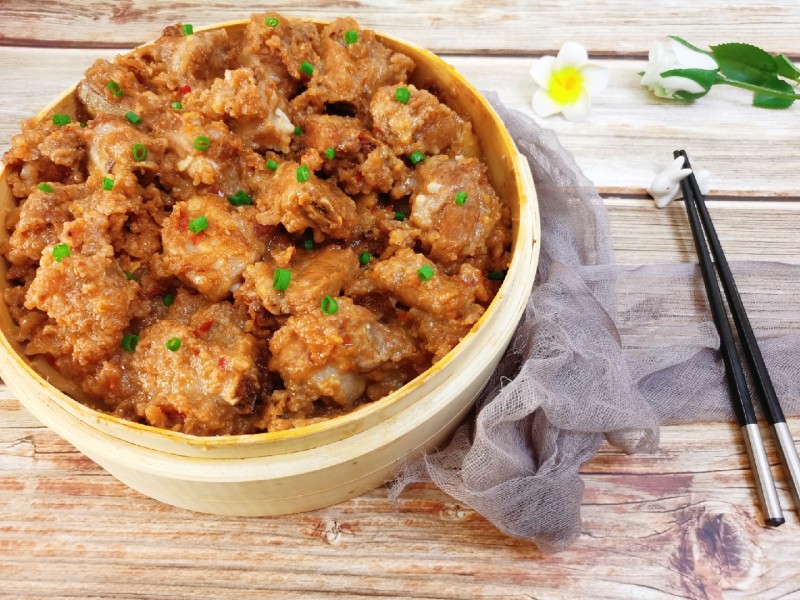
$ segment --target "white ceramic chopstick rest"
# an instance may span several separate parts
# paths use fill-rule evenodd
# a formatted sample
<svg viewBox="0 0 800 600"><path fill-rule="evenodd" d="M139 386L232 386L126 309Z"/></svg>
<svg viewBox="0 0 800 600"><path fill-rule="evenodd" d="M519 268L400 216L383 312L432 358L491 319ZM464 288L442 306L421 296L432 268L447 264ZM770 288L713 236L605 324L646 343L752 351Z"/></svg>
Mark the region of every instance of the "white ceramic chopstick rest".
<svg viewBox="0 0 800 600"><path fill-rule="evenodd" d="M648 193L653 197L655 203L658 208L665 208L673 199L682 198L680 183L683 179L693 172L692 169L683 168L683 157L678 157L671 162L667 167L655 176L647 189ZM705 170L695 170L694 173L701 191L704 195L709 193L709 171Z"/></svg>

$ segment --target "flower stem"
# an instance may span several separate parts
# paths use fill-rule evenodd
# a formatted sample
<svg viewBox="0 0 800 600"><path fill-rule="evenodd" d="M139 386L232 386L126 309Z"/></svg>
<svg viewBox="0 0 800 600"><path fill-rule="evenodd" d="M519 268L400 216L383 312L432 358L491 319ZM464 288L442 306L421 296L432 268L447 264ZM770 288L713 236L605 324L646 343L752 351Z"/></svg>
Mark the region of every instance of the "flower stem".
<svg viewBox="0 0 800 600"><path fill-rule="evenodd" d="M724 84L758 93L763 93L763 94L778 98L800 100L800 95L779 91L774 89L735 80L728 79L722 76L718 75L716 83Z"/></svg>

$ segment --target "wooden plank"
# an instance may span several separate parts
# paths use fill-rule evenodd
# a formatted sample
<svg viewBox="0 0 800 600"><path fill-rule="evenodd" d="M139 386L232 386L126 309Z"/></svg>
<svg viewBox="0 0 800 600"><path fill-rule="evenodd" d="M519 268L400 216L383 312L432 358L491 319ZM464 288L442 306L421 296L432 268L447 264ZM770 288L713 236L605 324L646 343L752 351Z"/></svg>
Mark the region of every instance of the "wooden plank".
<svg viewBox="0 0 800 600"><path fill-rule="evenodd" d="M788 201L725 201L713 200L708 202L708 207L727 257L731 260L772 260L795 264L800 264L800 236L796 230L800 221L800 202ZM616 261L621 264L644 264L697 262L693 239L682 201L673 202L665 209L657 209L651 199L631 199L609 198L605 202L609 212Z"/></svg>
<svg viewBox="0 0 800 600"><path fill-rule="evenodd" d="M787 511L787 523L778 530L760 527L745 455L738 444L736 427L723 424L664 428L659 454L626 456L606 446L584 470L583 534L572 548L555 555L544 555L528 542L505 537L478 515L429 485L413 485L396 504L389 503L382 488L338 506L305 514L273 518L234 518L196 514L159 504L125 488L48 431L38 428L8 428L0 417L0 587L8 597L79 597L163 598L188 597L240 598L244 589L265 598L312 596L414 598L516 597L579 598L720 598L727 593L774 599L794 592L800 569L795 558L800 548L800 524L794 511ZM783 505L790 506L783 479L777 472ZM51 469L56 454L63 468ZM800 433L800 420L791 421L793 430ZM778 462L771 447L770 462Z"/></svg>
<svg viewBox="0 0 800 600"><path fill-rule="evenodd" d="M593 51L608 56L632 53L643 57L652 41L676 33L699 45L735 41L748 41L772 51L800 53L795 33L800 25L800 6L793 0L755 0L750 2L715 0L701 0L690 3L659 0L645 3L631 0L610 3L584 2L579 5L563 0L508 0L488 4L477 0L440 3L413 0L397 3L368 0L356 2L309 0L300 5L284 0L269 4L272 8L287 15L330 19L342 16L354 16L364 25L445 53L495 53L540 54L557 50L565 40L579 41ZM200 25L247 17L258 7L227 0L204 2L201 8L178 2L93 0L46 0L30 4L27 0L5 0L0 8L0 18L4 24L0 34L0 43L7 45L48 45L82 47L107 47L111 45L134 45L157 37L164 26L181 21ZM725 27L708 27L709 17Z"/></svg>
<svg viewBox="0 0 800 600"><path fill-rule="evenodd" d="M537 121L556 132L562 145L576 156L580 166L603 194L642 194L656 173L670 161L672 150L682 147L687 149L696 167L710 170L713 197L798 197L796 167L800 154L795 129L786 126L787 112L758 109L749 106L750 95L740 90L728 89L713 90L712 95L691 105L682 105L655 98L638 84L638 72L644 66L642 61L599 61L611 70L611 86L595 100L593 117L584 124L569 123L559 116ZM4 94L0 102L0 153L6 149L21 119L32 116L56 95L79 80L83 72L98 58L111 58L122 50L105 49L84 50L0 48L0 78L4 83ZM479 89L496 92L507 106L534 116L529 105L534 86L527 73L534 60L525 58L447 57L449 61ZM735 124L735 139L731 141L730 113L748 115ZM731 160L732 146L736 154L746 158Z"/></svg>

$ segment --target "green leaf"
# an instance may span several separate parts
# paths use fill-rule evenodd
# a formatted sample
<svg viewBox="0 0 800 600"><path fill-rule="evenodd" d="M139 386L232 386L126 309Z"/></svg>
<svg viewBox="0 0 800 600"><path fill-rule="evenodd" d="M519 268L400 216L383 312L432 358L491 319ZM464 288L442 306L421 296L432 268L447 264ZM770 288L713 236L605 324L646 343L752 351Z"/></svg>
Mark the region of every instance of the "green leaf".
<svg viewBox="0 0 800 600"><path fill-rule="evenodd" d="M686 47L696 52L697 52L711 56L711 52L707 51L695 46L687 41L678 36L670 35L669 38L674 40Z"/></svg>
<svg viewBox="0 0 800 600"><path fill-rule="evenodd" d="M676 100L687 101L685 102L696 100L708 94L708 90L698 93L692 93L681 90L674 93L673 96Z"/></svg>
<svg viewBox="0 0 800 600"><path fill-rule="evenodd" d="M779 54L775 59L777 66L777 70L779 75L788 79L799 81L800 79L800 70L788 57L783 54Z"/></svg>
<svg viewBox="0 0 800 600"><path fill-rule="evenodd" d="M690 68L688 69L674 69L660 73L660 77L683 77L692 80L702 87L707 93L717 81L717 70L709 70Z"/></svg>
<svg viewBox="0 0 800 600"><path fill-rule="evenodd" d="M730 43L712 46L712 56L718 64L722 73L730 79L758 85L762 84L766 80L775 76L778 72L776 61L769 53L753 45L740 43Z"/></svg>
<svg viewBox="0 0 800 600"><path fill-rule="evenodd" d="M753 105L757 107L776 109L785 109L791 106L796 100L789 98L779 98L765 93L759 92L754 94ZM762 82L762 86L786 93L793 93L794 89L791 85L784 81L776 77L768 81Z"/></svg>

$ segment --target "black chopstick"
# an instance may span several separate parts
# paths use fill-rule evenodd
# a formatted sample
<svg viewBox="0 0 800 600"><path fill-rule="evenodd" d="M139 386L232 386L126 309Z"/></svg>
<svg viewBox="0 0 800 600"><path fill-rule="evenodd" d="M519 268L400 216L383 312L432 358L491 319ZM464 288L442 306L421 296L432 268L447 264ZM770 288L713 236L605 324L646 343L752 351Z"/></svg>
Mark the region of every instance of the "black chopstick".
<svg viewBox="0 0 800 600"><path fill-rule="evenodd" d="M790 486L796 509L800 510L800 459L762 354L731 271L696 179L692 177L689 182L691 186L700 217L731 312L751 374L753 381L761 399L765 414L774 434L782 464L789 478ZM682 152L686 167L691 168L686 153Z"/></svg>
<svg viewBox="0 0 800 600"><path fill-rule="evenodd" d="M690 223L704 283L714 322L720 338L720 350L727 374L733 407L737 417L744 440L766 524L775 527L785 522L753 406L742 365L719 288L700 219L698 206L702 203L702 196L693 173L681 181L681 188L687 213ZM686 168L689 168L688 156L683 150L674 152L674 157L683 156ZM743 338L743 346L747 343Z"/></svg>

